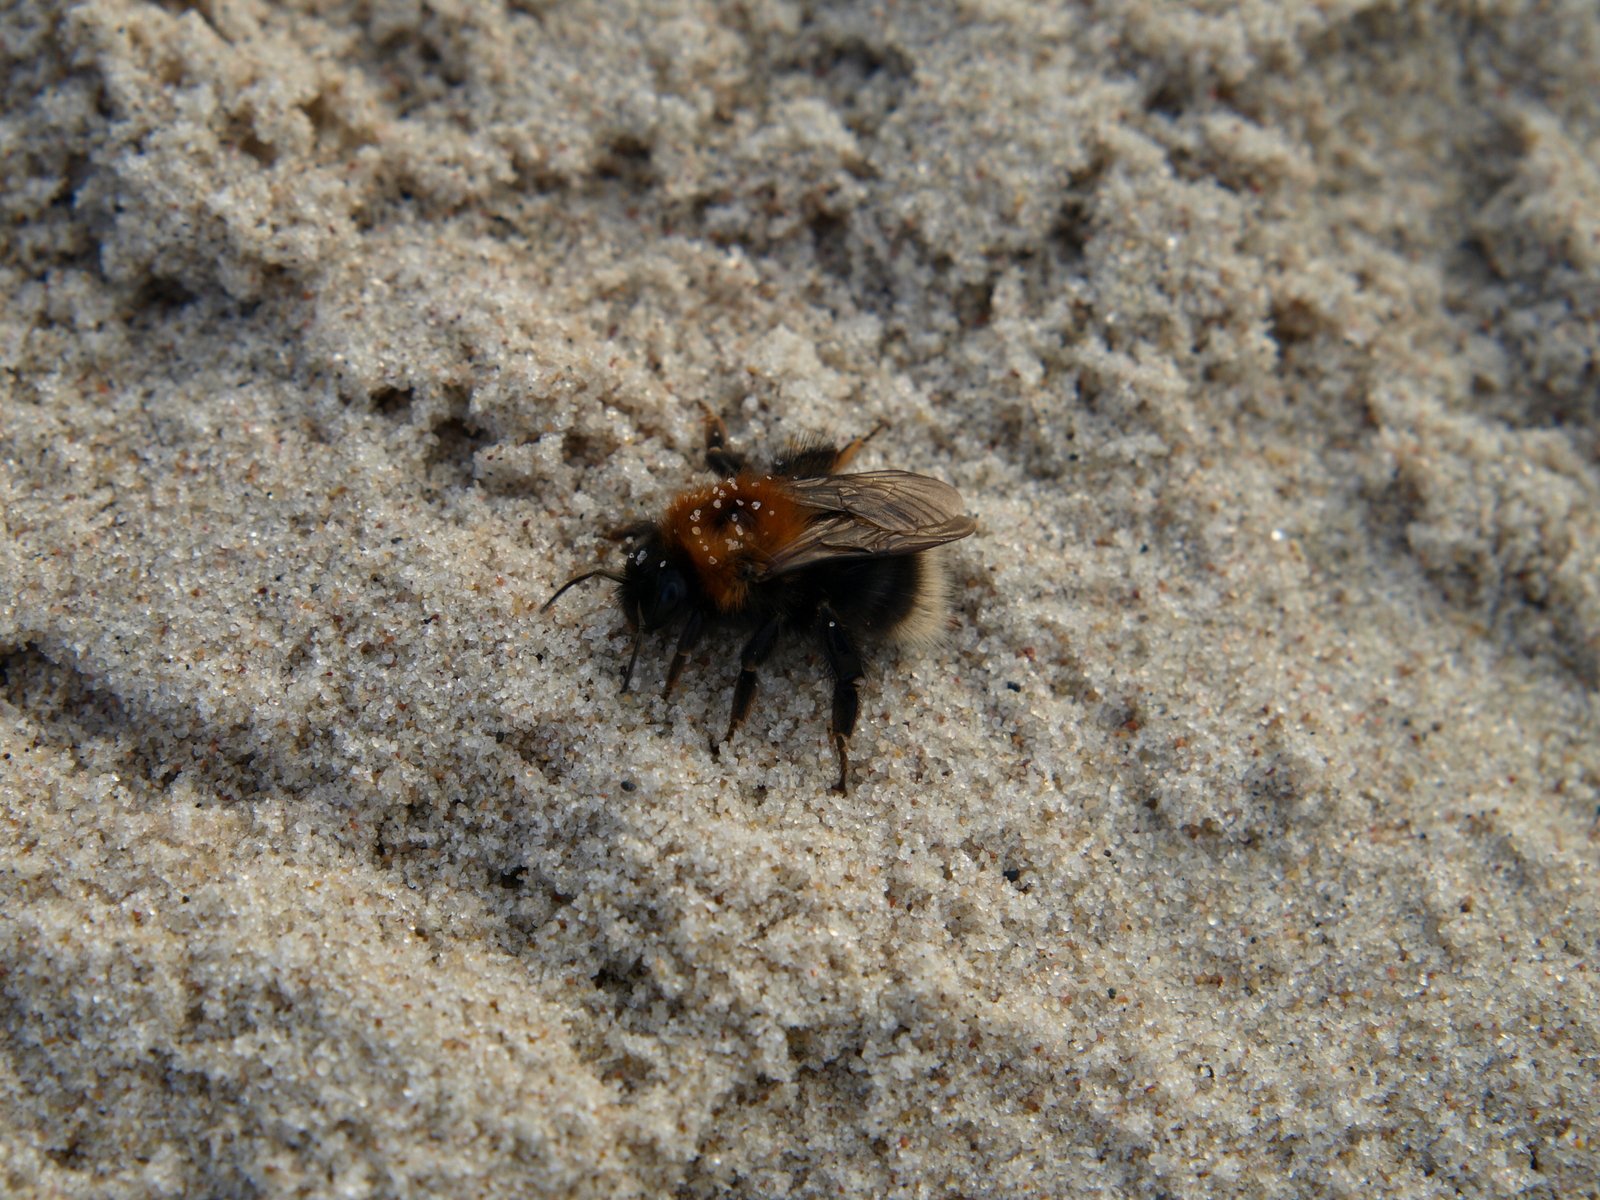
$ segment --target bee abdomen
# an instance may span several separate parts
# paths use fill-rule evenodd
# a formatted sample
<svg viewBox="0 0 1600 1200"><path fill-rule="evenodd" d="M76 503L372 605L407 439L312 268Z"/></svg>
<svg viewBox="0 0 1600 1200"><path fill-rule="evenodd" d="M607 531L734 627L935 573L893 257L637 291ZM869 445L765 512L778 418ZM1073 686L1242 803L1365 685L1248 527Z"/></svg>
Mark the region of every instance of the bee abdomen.
<svg viewBox="0 0 1600 1200"><path fill-rule="evenodd" d="M876 558L818 568L832 575L823 585L835 609L847 624L871 635L904 643L921 644L937 641L946 631L949 609L947 570L937 550L920 553Z"/></svg>

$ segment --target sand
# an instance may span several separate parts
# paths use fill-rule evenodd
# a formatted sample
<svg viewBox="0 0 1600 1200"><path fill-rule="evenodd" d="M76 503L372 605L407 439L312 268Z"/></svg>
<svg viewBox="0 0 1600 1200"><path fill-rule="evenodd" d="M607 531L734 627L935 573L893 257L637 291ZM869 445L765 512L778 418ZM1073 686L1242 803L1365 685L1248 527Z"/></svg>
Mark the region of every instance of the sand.
<svg viewBox="0 0 1600 1200"><path fill-rule="evenodd" d="M0 814L0 1191L12 1197L278 1196L1594 1196L1600 1186L1600 735L1600 13L1591 2L1131 4L196 3L11 4L0 17ZM737 668L738 634L709 637L670 704L658 698L670 642L646 643L634 692L617 692L629 637L603 586L538 609L560 580L620 555L605 533L699 479L702 401L749 447L886 426L858 461L948 479L981 525L951 552L954 627L939 648L871 650L850 795L833 794L826 669L814 644L780 647L748 724L713 757Z"/></svg>

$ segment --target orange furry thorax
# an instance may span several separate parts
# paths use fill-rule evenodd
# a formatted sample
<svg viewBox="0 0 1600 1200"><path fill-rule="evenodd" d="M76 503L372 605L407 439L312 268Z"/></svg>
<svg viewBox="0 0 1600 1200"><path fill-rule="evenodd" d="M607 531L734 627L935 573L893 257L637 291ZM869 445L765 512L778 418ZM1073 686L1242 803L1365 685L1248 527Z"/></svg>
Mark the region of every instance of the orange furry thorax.
<svg viewBox="0 0 1600 1200"><path fill-rule="evenodd" d="M666 540L682 549L692 560L696 576L711 602L724 614L739 611L746 601L750 584L773 554L798 536L808 523L813 512L796 502L779 479L746 471L713 484L681 493L672 502L659 525Z"/></svg>

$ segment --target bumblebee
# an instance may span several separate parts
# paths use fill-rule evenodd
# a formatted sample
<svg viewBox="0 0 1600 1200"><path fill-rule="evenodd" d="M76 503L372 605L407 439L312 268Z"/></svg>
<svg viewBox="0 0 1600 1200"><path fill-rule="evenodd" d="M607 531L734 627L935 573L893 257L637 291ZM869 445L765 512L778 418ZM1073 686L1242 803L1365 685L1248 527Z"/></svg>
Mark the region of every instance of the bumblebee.
<svg viewBox="0 0 1600 1200"><path fill-rule="evenodd" d="M745 719L756 695L758 671L783 635L815 633L833 679L831 734L840 766L835 792L848 791L849 741L856 725L863 665L858 643L872 638L924 643L937 639L948 619L947 576L935 548L971 535L976 526L953 487L932 478L897 470L838 474L883 425L839 448L815 441L794 445L761 470L730 448L722 419L706 410L704 462L717 481L677 494L659 520L628 525L613 535L631 542L622 572L599 566L569 579L545 602L544 611L574 585L599 576L617 584L616 599L634 639L621 687L628 691L644 634L669 627L678 629L676 648L666 673L663 697L670 695L703 635L713 626L732 624L751 630L742 649L725 741Z"/></svg>

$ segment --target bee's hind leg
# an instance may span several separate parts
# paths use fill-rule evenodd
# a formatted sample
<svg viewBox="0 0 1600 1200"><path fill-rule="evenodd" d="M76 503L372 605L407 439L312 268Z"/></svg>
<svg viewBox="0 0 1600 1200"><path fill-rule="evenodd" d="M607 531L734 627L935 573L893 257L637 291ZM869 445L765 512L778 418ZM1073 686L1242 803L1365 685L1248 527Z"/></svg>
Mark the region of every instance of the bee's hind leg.
<svg viewBox="0 0 1600 1200"><path fill-rule="evenodd" d="M888 428L887 422L880 422L865 434L856 438L837 451L835 459L830 468L830 472L837 472L851 461L864 445L879 433Z"/></svg>
<svg viewBox="0 0 1600 1200"><path fill-rule="evenodd" d="M831 732L839 760L840 774L833 790L840 794L847 794L849 769L848 742L853 733L859 710L859 687L863 677L862 663L853 641L830 607L824 605L819 612L820 631L824 654L834 679Z"/></svg>
<svg viewBox="0 0 1600 1200"><path fill-rule="evenodd" d="M803 439L790 445L774 462L772 469L774 475L793 478L813 478L837 473L850 462L869 440L889 426L881 422L865 435L858 437L841 447L823 439Z"/></svg>

